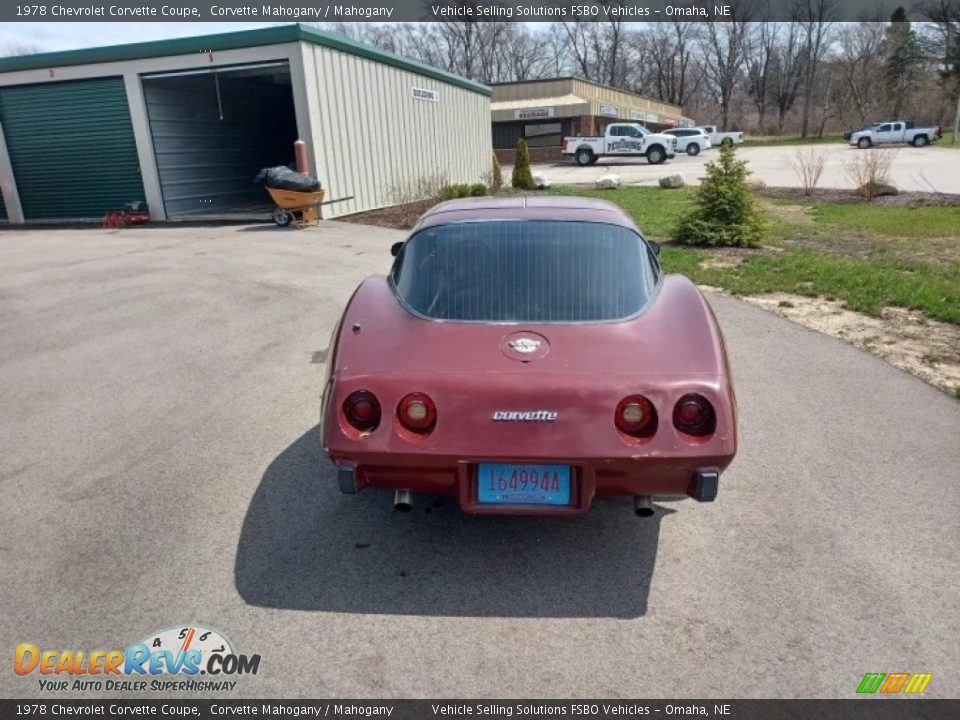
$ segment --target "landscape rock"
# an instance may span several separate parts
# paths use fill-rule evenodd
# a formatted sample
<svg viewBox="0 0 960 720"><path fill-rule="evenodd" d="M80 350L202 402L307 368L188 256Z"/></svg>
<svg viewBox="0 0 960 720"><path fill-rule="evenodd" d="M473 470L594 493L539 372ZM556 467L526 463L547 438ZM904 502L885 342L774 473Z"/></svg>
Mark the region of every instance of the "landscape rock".
<svg viewBox="0 0 960 720"><path fill-rule="evenodd" d="M552 182L547 178L545 174L541 172L537 172L532 175L534 184L537 189L547 189L552 186Z"/></svg>
<svg viewBox="0 0 960 720"><path fill-rule="evenodd" d="M891 185L882 183L867 183L859 188L859 194L865 197L895 196L899 194L899 190L895 187Z"/></svg>
<svg viewBox="0 0 960 720"><path fill-rule="evenodd" d="M681 188L686 186L686 182L684 176L681 174L673 174L660 177L659 180L659 186L666 189Z"/></svg>
<svg viewBox="0 0 960 720"><path fill-rule="evenodd" d="M595 182L595 187L598 189L614 189L620 187L620 176L612 173L608 173L599 177Z"/></svg>

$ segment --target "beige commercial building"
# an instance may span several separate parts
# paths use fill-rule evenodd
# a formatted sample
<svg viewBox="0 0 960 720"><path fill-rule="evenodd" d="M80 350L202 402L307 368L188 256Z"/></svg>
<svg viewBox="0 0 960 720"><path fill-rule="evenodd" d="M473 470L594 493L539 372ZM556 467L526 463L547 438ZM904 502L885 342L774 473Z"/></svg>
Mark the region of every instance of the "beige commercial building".
<svg viewBox="0 0 960 720"><path fill-rule="evenodd" d="M682 108L577 77L567 77L547 80L525 81L495 84L491 101L493 148L507 156L521 137L531 146L533 159L549 159L558 155L563 136L601 134L610 122L638 122L655 131L673 127L694 126L693 120L683 116Z"/></svg>
<svg viewBox="0 0 960 720"><path fill-rule="evenodd" d="M326 189L325 216L332 217L396 204L429 178L469 184L487 178L491 167L490 87L308 26L286 25L231 33L14 57L0 58L0 217L11 222L91 219L135 201L146 201L154 219L270 211L269 197L252 179L262 167L291 164L295 139L305 140L311 168Z"/></svg>

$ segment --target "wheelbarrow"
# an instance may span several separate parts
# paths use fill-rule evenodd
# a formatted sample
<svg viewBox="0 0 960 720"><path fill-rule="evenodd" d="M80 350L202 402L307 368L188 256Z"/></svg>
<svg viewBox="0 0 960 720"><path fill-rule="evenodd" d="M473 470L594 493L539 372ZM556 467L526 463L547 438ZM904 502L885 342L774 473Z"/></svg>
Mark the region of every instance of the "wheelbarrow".
<svg viewBox="0 0 960 720"><path fill-rule="evenodd" d="M300 228L309 224L318 223L322 216L321 205L326 191L322 189L312 192L304 192L272 188L267 187L267 190L277 207L273 210L272 217L276 225L282 227L288 226L293 223Z"/></svg>

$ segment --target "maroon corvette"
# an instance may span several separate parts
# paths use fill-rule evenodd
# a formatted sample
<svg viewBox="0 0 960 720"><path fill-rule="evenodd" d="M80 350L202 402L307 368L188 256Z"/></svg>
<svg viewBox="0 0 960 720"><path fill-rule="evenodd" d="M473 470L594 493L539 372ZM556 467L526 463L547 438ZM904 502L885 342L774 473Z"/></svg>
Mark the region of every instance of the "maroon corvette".
<svg viewBox="0 0 960 720"><path fill-rule="evenodd" d="M388 277L370 277L356 289L332 337L322 407L322 445L336 466L340 490L350 494L369 487L393 490L397 509L411 509L413 492L455 495L462 509L470 513L572 515L587 513L596 496L632 496L637 515L652 515L654 500L715 500L720 475L736 453L736 403L721 331L707 302L687 277L661 274L658 245L644 239L628 215L605 201L568 197L516 197L461 200L440 204L422 217L406 241L393 246L394 264Z"/></svg>

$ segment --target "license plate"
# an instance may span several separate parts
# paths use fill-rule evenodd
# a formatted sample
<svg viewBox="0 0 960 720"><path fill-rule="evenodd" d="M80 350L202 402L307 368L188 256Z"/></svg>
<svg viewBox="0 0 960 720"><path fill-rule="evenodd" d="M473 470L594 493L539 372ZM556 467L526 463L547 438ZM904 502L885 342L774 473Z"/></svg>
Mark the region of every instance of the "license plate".
<svg viewBox="0 0 960 720"><path fill-rule="evenodd" d="M478 465L478 502L488 504L533 505L569 505L571 500L570 466L563 465L517 464L491 464L483 463Z"/></svg>

